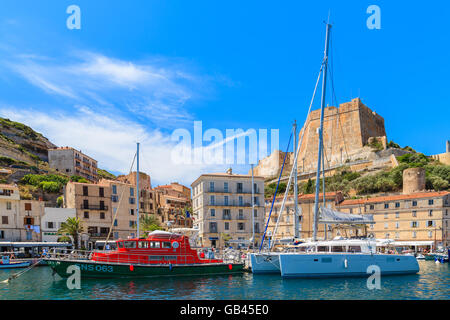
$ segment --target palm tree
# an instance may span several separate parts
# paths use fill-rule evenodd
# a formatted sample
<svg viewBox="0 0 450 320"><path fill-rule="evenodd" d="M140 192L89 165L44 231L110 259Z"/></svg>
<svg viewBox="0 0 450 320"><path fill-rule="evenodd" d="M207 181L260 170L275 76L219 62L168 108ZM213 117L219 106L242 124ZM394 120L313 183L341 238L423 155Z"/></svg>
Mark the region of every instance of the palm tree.
<svg viewBox="0 0 450 320"><path fill-rule="evenodd" d="M162 230L165 228L161 227L159 219L154 215L152 214L147 214L140 217L140 227L143 231L147 231Z"/></svg>
<svg viewBox="0 0 450 320"><path fill-rule="evenodd" d="M78 249L78 242L79 234L83 233L83 228L82 223L78 218L74 217L72 218L68 218L65 222L61 223L61 226L58 231L58 234L61 235L69 234L73 237L75 249Z"/></svg>

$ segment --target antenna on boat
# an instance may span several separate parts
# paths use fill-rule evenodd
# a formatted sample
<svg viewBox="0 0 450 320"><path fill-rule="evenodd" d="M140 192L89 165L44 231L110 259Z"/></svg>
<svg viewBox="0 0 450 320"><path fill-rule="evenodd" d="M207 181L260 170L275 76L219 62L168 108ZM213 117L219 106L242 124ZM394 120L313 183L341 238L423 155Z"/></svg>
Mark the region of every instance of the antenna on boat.
<svg viewBox="0 0 450 320"><path fill-rule="evenodd" d="M139 202L140 204L139 195L139 147L140 143L138 141L137 143L137 151L136 156L137 164L136 183L136 194L137 202L136 206L137 220L137 237L138 239L140 238L140 234L139 215Z"/></svg>
<svg viewBox="0 0 450 320"><path fill-rule="evenodd" d="M319 133L318 156L317 166L316 183L315 202L314 213L313 236L313 241L317 241L318 218L319 202L320 180L321 161L322 156L323 142L323 132L324 114L326 91L326 85L327 73L328 59L329 39L329 35L331 26L327 21L326 26L326 34L324 55L323 64L323 75L322 88L321 107L320 128ZM325 190L322 191L325 192Z"/></svg>

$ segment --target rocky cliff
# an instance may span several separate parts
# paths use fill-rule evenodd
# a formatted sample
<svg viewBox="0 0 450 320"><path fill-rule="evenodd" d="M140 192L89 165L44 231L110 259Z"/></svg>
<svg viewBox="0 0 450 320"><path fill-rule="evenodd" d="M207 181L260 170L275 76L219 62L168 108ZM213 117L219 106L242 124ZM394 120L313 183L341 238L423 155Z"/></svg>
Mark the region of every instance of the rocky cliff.
<svg viewBox="0 0 450 320"><path fill-rule="evenodd" d="M15 122L4 118L0 118L0 157L10 158L12 159L30 164L35 164L39 160L47 162L48 160L48 149L57 147L41 134L35 131L31 128L21 123Z"/></svg>

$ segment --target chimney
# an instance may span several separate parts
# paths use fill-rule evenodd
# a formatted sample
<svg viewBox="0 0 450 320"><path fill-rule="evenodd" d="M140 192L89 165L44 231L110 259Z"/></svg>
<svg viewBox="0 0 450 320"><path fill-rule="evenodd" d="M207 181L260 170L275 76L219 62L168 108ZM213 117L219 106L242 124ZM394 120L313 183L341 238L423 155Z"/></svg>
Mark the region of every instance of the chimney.
<svg viewBox="0 0 450 320"><path fill-rule="evenodd" d="M232 168L229 168L226 172L227 174L232 175Z"/></svg>
<svg viewBox="0 0 450 320"><path fill-rule="evenodd" d="M446 143L446 153L450 153L450 140L447 140Z"/></svg>

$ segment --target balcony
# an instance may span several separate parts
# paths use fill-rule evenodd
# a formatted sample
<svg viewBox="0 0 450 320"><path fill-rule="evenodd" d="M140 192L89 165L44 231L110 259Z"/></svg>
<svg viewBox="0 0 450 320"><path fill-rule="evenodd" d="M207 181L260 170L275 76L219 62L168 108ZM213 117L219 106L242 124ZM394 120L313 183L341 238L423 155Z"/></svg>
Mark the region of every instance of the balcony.
<svg viewBox="0 0 450 320"><path fill-rule="evenodd" d="M234 192L232 190L228 189L229 190L215 188L213 189L209 188L211 189L207 189L206 193L221 193L230 194L234 193L239 194L250 194L252 193L251 190L247 190L239 189ZM260 194L261 194L259 187L254 193L255 195Z"/></svg>
<svg viewBox="0 0 450 320"><path fill-rule="evenodd" d="M3 190L1 191L0 192L0 196L11 196L11 192L12 194L11 190Z"/></svg>
<svg viewBox="0 0 450 320"><path fill-rule="evenodd" d="M238 201L234 201L222 202L215 201L214 203L207 204L210 206L214 206L233 207L251 207L251 203L243 203L245 202L239 203ZM259 204L255 203L255 206L259 206Z"/></svg>
<svg viewBox="0 0 450 320"><path fill-rule="evenodd" d="M103 205L89 205L81 204L81 209L88 210L97 210L106 211L108 210L108 206Z"/></svg>
<svg viewBox="0 0 450 320"><path fill-rule="evenodd" d="M108 233L98 233L88 232L89 237L98 238L106 238L108 235Z"/></svg>
<svg viewBox="0 0 450 320"><path fill-rule="evenodd" d="M222 217L223 220L232 220L231 214L224 214Z"/></svg>

